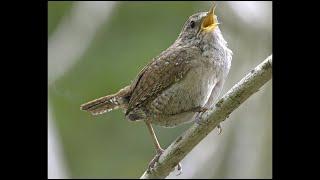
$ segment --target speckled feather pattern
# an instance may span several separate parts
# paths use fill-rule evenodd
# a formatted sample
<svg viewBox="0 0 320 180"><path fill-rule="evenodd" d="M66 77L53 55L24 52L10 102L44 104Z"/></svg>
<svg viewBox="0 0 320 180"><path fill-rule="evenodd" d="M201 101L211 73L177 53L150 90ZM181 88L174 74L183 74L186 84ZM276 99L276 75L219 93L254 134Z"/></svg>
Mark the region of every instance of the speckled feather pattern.
<svg viewBox="0 0 320 180"><path fill-rule="evenodd" d="M141 77L139 77L139 81L134 90L130 99L127 113L128 112L135 108L140 107L150 102L164 90L176 82L180 81L184 76L190 69L192 67L191 60L198 56L200 52L197 48L192 48L174 47L168 49L157 58L141 73Z"/></svg>
<svg viewBox="0 0 320 180"><path fill-rule="evenodd" d="M220 33L218 28L210 36L214 38L206 37L208 42L205 40L200 41L199 46L184 46L179 43L175 44L162 53L142 72L132 94L126 115L128 119L137 120L149 119L154 124L167 127L173 127L180 124L192 121L195 114L192 110L198 107L204 107L211 108L221 92L225 79L230 69L232 52L227 47L226 43Z"/></svg>
<svg viewBox="0 0 320 180"><path fill-rule="evenodd" d="M192 110L201 107L211 108L217 99L221 91L231 65L232 51L227 48L227 44L222 35L218 26L211 32L199 32L201 19L206 16L207 12L200 12L189 17L177 39L171 46L156 57L147 65L142 69L132 83L115 94L103 97L83 105L83 110L87 110L94 114L100 114L116 108L121 108L126 110L126 117L130 120L147 120L154 124L167 127L173 127L193 120L197 112ZM189 27L190 21L194 21L197 28Z"/></svg>

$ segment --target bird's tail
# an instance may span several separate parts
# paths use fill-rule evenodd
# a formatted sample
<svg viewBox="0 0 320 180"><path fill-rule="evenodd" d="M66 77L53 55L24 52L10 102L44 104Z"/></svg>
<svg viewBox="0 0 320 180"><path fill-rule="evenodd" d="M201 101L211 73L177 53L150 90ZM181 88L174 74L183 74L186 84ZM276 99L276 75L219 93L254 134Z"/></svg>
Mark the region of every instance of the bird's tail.
<svg viewBox="0 0 320 180"><path fill-rule="evenodd" d="M82 110L90 112L93 115L97 115L105 113L115 109L121 108L126 109L131 95L130 86L126 86L126 87L118 91L117 93L99 98L86 103L81 105L80 108Z"/></svg>

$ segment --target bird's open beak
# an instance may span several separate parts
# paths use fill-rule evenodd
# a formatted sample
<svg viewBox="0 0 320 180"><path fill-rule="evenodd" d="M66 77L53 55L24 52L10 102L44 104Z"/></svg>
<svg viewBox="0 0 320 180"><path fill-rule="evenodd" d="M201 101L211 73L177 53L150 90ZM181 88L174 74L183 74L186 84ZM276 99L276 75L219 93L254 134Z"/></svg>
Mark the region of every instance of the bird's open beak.
<svg viewBox="0 0 320 180"><path fill-rule="evenodd" d="M213 4L213 5L210 9L206 16L203 18L201 26L201 30L204 31L210 32L214 30L217 26L220 23L216 22L216 15L214 13L215 8L215 4Z"/></svg>

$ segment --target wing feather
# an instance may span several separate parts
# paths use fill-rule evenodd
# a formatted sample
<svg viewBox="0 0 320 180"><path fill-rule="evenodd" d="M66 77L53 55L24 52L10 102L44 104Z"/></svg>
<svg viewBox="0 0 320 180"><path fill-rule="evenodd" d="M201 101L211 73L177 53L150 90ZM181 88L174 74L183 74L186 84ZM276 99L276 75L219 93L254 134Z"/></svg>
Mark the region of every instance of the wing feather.
<svg viewBox="0 0 320 180"><path fill-rule="evenodd" d="M197 47L182 47L180 48L174 48L168 49L162 53L144 68L138 75L132 86L132 95L130 99L128 107L127 114L133 109L137 107L141 106L154 99L160 93L169 87L175 82L179 81L183 79L192 66L191 61L195 59L199 55L200 51Z"/></svg>

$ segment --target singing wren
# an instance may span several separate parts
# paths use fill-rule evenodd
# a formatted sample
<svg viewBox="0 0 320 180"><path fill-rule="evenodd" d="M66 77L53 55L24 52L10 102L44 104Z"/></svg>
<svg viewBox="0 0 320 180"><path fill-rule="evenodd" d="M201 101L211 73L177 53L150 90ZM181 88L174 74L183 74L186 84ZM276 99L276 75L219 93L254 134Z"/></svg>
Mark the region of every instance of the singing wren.
<svg viewBox="0 0 320 180"><path fill-rule="evenodd" d="M227 47L227 43L224 39L219 28L217 17L214 12L215 6L214 4L208 12L201 12L194 14L187 19L178 37L172 45L161 53L142 69L132 83L114 94L102 97L81 105L81 110L88 111L94 115L99 115L112 110L120 108L125 111L125 117L131 121L145 121L156 149L157 154L149 164L149 171L154 166L163 151L159 144L151 124L167 127L173 127L185 123L194 121L199 122L204 111L213 107L220 93L231 66L232 55L232 51Z"/></svg>

